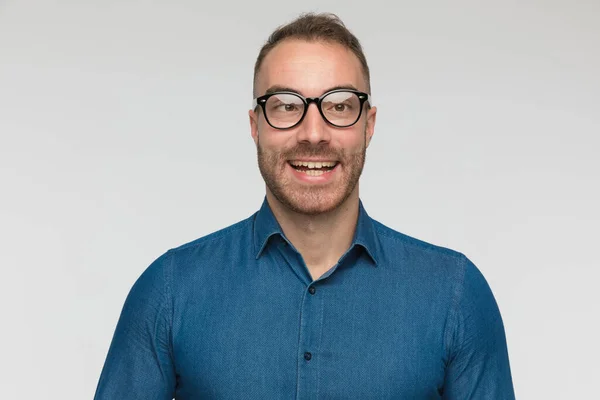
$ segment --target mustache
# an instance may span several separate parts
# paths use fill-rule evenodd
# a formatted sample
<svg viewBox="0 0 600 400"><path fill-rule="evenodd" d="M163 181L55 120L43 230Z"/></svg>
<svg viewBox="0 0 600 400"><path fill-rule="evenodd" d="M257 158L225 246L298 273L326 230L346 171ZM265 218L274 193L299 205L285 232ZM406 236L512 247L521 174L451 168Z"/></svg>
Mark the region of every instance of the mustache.
<svg viewBox="0 0 600 400"><path fill-rule="evenodd" d="M282 158L288 160L314 157L339 160L343 159L344 155L344 151L341 149L332 149L328 144L322 145L299 144L290 150L286 151L281 154Z"/></svg>

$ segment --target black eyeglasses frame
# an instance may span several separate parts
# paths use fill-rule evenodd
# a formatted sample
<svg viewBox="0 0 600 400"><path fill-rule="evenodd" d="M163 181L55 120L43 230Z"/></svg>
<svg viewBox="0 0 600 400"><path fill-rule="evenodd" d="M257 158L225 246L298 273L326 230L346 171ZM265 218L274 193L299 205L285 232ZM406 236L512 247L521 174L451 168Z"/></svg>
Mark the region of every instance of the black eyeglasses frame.
<svg viewBox="0 0 600 400"><path fill-rule="evenodd" d="M265 119L269 125L275 129L282 130L286 130L291 129L299 125L305 117L311 103L315 103L319 112L324 120L331 125L338 128L346 128L355 125L362 115L363 107L366 102L369 106L369 108L372 107L372 98L368 93L350 89L336 89L327 92L318 97L305 97L298 93L289 91L279 91L267 94L253 99L252 109L255 110L257 106L261 106ZM275 126L269 121L265 107L268 99L273 95L286 94L295 95L303 101L304 105L303 114L297 123L289 127L281 128ZM322 100L327 96L337 92L347 92L354 93L359 98L360 104L359 113L355 121L350 124L344 125L338 125L331 122L326 118L321 107Z"/></svg>

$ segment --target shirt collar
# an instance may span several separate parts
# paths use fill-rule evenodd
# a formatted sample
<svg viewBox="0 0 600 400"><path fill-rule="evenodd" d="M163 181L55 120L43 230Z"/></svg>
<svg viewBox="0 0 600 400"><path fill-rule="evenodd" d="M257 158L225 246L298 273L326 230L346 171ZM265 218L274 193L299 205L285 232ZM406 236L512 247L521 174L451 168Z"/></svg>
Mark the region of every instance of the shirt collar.
<svg viewBox="0 0 600 400"><path fill-rule="evenodd" d="M283 239L287 241L284 234L271 209L265 197L262 206L255 216L253 232L254 240L254 249L257 260L260 257L268 243L270 238L275 235L280 235ZM350 247L351 249L356 246L361 246L366 252L372 260L374 265L377 265L377 258L380 253L380 245L375 228L374 222L369 216L365 210L361 200L359 200L359 212L357 224L353 241Z"/></svg>
<svg viewBox="0 0 600 400"><path fill-rule="evenodd" d="M256 214L254 221L253 233L254 239L254 249L257 259L259 258L271 237L278 234L284 239L284 234L271 209L265 196L265 198L260 209Z"/></svg>
<svg viewBox="0 0 600 400"><path fill-rule="evenodd" d="M380 248L380 243L378 239L374 221L367 213L364 208L362 201L359 200L359 212L357 224L354 237L351 248L357 245L363 247L368 255L369 255L375 266L377 265L377 260L381 253Z"/></svg>

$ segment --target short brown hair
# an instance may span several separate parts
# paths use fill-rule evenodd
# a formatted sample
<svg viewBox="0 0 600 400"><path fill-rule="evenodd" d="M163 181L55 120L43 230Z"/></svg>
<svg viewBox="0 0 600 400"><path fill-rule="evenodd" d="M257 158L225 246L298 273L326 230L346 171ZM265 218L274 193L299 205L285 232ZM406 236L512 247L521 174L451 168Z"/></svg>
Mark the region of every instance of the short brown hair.
<svg viewBox="0 0 600 400"><path fill-rule="evenodd" d="M340 44L354 53L361 63L369 94L370 92L370 74L368 65L359 40L349 31L341 20L337 15L330 13L305 13L300 15L297 19L285 25L278 27L269 37L267 41L261 49L257 58L254 69L254 91L256 95L256 80L261 66L267 54L278 44L286 39L299 39L311 42L318 41L330 42Z"/></svg>

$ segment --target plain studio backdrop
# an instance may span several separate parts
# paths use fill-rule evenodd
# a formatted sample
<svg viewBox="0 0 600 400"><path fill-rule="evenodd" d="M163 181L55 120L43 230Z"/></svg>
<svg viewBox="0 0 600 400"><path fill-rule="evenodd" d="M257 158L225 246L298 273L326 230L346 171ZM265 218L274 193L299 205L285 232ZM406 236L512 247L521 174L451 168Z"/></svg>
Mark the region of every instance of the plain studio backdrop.
<svg viewBox="0 0 600 400"><path fill-rule="evenodd" d="M503 314L517 398L528 399L584 399L598 395L600 319L598 290L600 202L600 0L545 1L305 1L301 2L105 1L9 1L0 1L0 311L0 397L4 399L79 399L92 398L125 297L140 273L164 251L248 217L261 206L265 187L258 170L247 114L252 98L252 70L257 53L271 31L304 11L336 12L362 42L371 68L373 95L380 112L361 183L361 198L372 217L405 234L466 253L482 271L492 288Z"/></svg>

